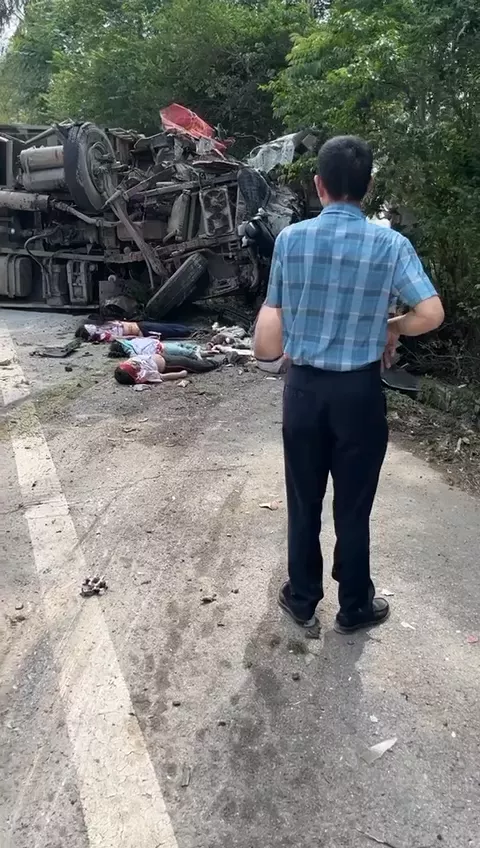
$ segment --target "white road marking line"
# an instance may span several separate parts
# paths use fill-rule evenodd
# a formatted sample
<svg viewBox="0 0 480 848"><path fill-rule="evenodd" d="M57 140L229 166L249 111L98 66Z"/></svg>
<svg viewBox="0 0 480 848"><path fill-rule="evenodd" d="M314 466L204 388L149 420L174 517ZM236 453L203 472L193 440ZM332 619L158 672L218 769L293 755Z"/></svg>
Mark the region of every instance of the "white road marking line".
<svg viewBox="0 0 480 848"><path fill-rule="evenodd" d="M158 782L134 710L98 598L80 599L79 590L87 571L74 524L33 402L26 399L9 424L12 443L47 623L59 678L59 683L78 781L78 785L91 848L179 848ZM20 365L16 361L14 367L3 373L1 386L5 405L28 394L28 387L20 383L25 378ZM16 357L14 344L6 327L0 324L0 360Z"/></svg>

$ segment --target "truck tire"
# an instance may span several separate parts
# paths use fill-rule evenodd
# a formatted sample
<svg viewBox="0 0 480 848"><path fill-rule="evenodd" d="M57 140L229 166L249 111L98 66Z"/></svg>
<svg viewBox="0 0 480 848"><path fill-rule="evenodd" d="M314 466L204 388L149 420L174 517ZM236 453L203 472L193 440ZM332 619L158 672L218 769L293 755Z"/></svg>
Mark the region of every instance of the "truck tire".
<svg viewBox="0 0 480 848"><path fill-rule="evenodd" d="M145 310L145 315L153 319L159 320L165 316L174 309L182 305L193 292L198 282L207 269L207 259L200 253L194 253L187 258L180 267L158 290L147 303Z"/></svg>
<svg viewBox="0 0 480 848"><path fill-rule="evenodd" d="M85 212L94 213L102 209L106 201L115 191L116 183L114 172L107 166L115 161L115 155L111 144L105 133L94 124L86 122L80 125L74 125L69 131L64 144L64 162L65 180L69 191L76 205Z"/></svg>

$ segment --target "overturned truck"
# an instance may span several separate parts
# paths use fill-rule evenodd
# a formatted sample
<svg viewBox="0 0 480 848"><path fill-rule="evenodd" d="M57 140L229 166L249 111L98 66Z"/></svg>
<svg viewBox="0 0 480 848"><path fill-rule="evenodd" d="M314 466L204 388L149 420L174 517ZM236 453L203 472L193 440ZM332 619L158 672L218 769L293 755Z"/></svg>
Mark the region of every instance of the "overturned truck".
<svg viewBox="0 0 480 848"><path fill-rule="evenodd" d="M151 137L121 130L104 130L91 123L64 123L45 128L0 128L0 301L41 303L67 309L122 304L134 304L146 313L159 318L188 300L204 305L234 295L254 307L263 295L275 236L287 225L302 217L302 209L297 196L286 187L277 185L258 170L227 155L225 147L214 138L164 121L164 130Z"/></svg>

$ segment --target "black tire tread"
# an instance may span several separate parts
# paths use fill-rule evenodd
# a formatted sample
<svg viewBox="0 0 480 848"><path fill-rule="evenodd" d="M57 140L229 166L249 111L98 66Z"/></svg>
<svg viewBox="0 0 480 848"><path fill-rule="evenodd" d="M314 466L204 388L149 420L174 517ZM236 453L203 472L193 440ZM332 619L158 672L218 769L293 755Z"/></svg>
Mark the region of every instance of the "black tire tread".
<svg viewBox="0 0 480 848"><path fill-rule="evenodd" d="M85 171L80 155L83 137L93 128L101 133L100 129L89 122L75 125L70 129L64 144L64 162L65 176L68 188L76 206L89 213L96 213L103 207L103 199L95 203L92 199L97 192L95 186L91 182L89 176ZM91 195L84 182L90 182Z"/></svg>
<svg viewBox="0 0 480 848"><path fill-rule="evenodd" d="M206 270L208 265L207 259L200 253L193 253L184 262L158 290L147 303L145 310L146 315L160 319L176 308L182 305L194 290L199 280Z"/></svg>

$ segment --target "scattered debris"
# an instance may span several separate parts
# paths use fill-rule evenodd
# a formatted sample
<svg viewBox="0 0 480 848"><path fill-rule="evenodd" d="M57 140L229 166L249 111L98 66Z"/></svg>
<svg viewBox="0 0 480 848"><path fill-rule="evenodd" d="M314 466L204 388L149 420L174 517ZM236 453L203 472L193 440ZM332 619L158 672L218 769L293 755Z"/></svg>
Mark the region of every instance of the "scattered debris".
<svg viewBox="0 0 480 848"><path fill-rule="evenodd" d="M208 595L202 596L201 601L202 604L207 605L212 603L216 601L216 595L214 594L212 595Z"/></svg>
<svg viewBox="0 0 480 848"><path fill-rule="evenodd" d="M87 577L84 582L81 588L81 595L84 597L90 597L94 595L100 595L104 594L108 587L106 582L104 578L100 578L96 577L92 578Z"/></svg>
<svg viewBox="0 0 480 848"><path fill-rule="evenodd" d="M262 509L266 509L272 511L276 511L280 508L281 504L281 501L271 501L273 502L268 502L262 503L258 506Z"/></svg>
<svg viewBox="0 0 480 848"><path fill-rule="evenodd" d="M186 379L183 379L177 384L179 388L187 388L190 383L190 381Z"/></svg>
<svg viewBox="0 0 480 848"><path fill-rule="evenodd" d="M399 846L387 840L382 839L375 836L358 828L357 829L358 833L364 836L368 839L380 845L386 846L386 848L399 848Z"/></svg>
<svg viewBox="0 0 480 848"><path fill-rule="evenodd" d="M172 703L173 706L176 707L180 707L181 705L181 701L179 700L173 700Z"/></svg>
<svg viewBox="0 0 480 848"><path fill-rule="evenodd" d="M416 628L408 622L402 621L401 624L402 627L410 630L415 631Z"/></svg>
<svg viewBox="0 0 480 848"><path fill-rule="evenodd" d="M382 757L382 756L396 744L397 740L396 737L376 744L360 752L360 755L367 764L371 764Z"/></svg>
<svg viewBox="0 0 480 848"><path fill-rule="evenodd" d="M227 721L223 719L220 719L217 724L218 724L219 727L226 727L227 725Z"/></svg>
<svg viewBox="0 0 480 848"><path fill-rule="evenodd" d="M383 589L380 594L385 597L393 597L395 593L387 589Z"/></svg>
<svg viewBox="0 0 480 848"><path fill-rule="evenodd" d="M141 392L152 389L152 385L143 383L145 384L137 384L133 386L133 390L137 392Z"/></svg>
<svg viewBox="0 0 480 848"><path fill-rule="evenodd" d="M75 338L63 346L47 346L38 348L31 352L30 356L37 356L47 358L64 358L69 356L81 346L81 339Z"/></svg>
<svg viewBox="0 0 480 848"><path fill-rule="evenodd" d="M469 635L467 638L467 643L471 645L476 644L479 642L479 637L475 635Z"/></svg>
<svg viewBox="0 0 480 848"><path fill-rule="evenodd" d="M73 367L70 365L66 365L65 367L65 371L67 372L71 372L73 371Z"/></svg>
<svg viewBox="0 0 480 848"><path fill-rule="evenodd" d="M181 785L182 788L185 788L189 786L191 779L191 769L189 766L185 765L182 770L182 774Z"/></svg>
<svg viewBox="0 0 480 848"><path fill-rule="evenodd" d="M293 674L292 672L292 680L295 681L299 681L301 678L299 673L298 672L294 672Z"/></svg>
<svg viewBox="0 0 480 848"><path fill-rule="evenodd" d="M370 721L373 723L378 723L379 720L378 719L375 715L371 715L370 717Z"/></svg>
<svg viewBox="0 0 480 848"><path fill-rule="evenodd" d="M12 626L17 625L15 624L21 623L27 620L27 616L23 613L19 612L14 615L9 615L8 618Z"/></svg>

